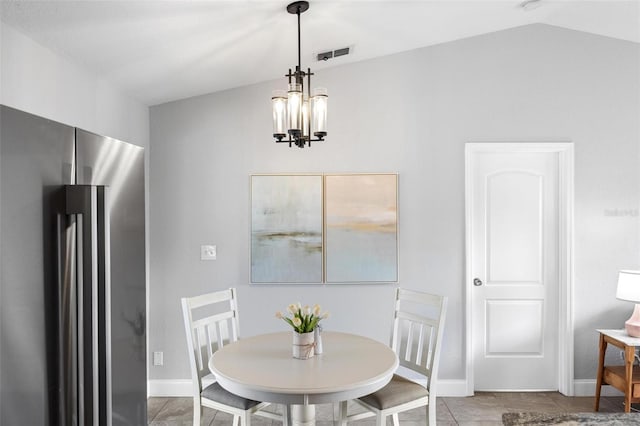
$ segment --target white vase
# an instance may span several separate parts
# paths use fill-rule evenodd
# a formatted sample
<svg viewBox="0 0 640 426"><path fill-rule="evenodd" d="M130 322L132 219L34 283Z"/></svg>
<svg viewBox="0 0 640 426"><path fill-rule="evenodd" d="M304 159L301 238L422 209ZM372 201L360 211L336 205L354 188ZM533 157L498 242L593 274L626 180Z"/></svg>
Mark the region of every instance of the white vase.
<svg viewBox="0 0 640 426"><path fill-rule="evenodd" d="M294 331L293 334L293 344L292 348L293 352L293 357L299 359L308 359L314 356L314 332L302 333L298 333Z"/></svg>

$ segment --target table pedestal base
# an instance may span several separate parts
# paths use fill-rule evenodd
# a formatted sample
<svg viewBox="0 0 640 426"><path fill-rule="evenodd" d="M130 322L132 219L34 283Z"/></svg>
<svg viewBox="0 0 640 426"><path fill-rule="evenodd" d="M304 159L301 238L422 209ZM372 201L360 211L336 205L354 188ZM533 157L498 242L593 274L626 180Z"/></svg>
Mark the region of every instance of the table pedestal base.
<svg viewBox="0 0 640 426"><path fill-rule="evenodd" d="M292 426L315 426L315 405L290 405L291 413Z"/></svg>

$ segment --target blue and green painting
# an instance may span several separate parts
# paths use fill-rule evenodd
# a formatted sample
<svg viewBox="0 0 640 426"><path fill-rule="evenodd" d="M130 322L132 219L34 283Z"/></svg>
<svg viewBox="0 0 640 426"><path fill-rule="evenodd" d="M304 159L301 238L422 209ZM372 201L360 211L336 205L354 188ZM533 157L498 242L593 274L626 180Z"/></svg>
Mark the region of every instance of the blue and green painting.
<svg viewBox="0 0 640 426"><path fill-rule="evenodd" d="M256 283L322 283L323 262L322 246L322 176L314 175L252 175L251 180L251 282Z"/></svg>

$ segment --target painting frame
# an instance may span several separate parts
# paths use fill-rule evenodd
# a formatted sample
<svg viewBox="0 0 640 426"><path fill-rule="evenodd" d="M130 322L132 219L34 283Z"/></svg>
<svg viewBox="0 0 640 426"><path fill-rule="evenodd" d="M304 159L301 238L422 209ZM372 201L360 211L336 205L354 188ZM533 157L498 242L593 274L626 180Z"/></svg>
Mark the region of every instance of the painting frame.
<svg viewBox="0 0 640 426"><path fill-rule="evenodd" d="M324 183L322 174L253 174L250 178L251 215L250 222L251 255L250 260L250 282L254 284L315 284L324 282L324 250L323 193Z"/></svg>

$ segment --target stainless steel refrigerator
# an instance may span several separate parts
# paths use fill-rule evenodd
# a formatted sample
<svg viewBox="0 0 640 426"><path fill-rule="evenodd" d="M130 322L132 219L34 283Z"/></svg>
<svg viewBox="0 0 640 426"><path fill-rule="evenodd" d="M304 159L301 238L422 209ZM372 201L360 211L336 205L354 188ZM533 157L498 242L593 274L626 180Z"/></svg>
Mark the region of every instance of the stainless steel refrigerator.
<svg viewBox="0 0 640 426"><path fill-rule="evenodd" d="M0 426L68 426L147 425L145 250L144 149L4 106L0 107Z"/></svg>

